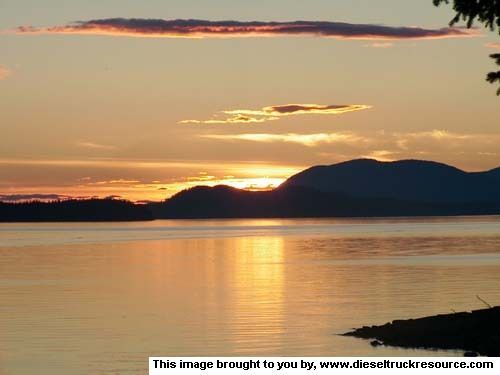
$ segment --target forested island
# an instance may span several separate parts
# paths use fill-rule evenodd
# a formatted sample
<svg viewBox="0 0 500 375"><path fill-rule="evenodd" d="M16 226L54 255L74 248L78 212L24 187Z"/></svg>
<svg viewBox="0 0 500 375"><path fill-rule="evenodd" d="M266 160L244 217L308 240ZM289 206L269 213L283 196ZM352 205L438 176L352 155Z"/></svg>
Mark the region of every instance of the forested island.
<svg viewBox="0 0 500 375"><path fill-rule="evenodd" d="M280 218L424 216L479 215L500 215L500 168L482 172L466 172L444 164L426 161L408 160L393 162L383 162L367 159L360 159L328 166L312 167L290 178L277 188L269 191L248 191L221 185L213 187L199 186L182 191L161 202L137 203L119 199L71 199L51 201L0 202L0 221L6 222L41 221L118 221L170 219L223 218Z"/></svg>

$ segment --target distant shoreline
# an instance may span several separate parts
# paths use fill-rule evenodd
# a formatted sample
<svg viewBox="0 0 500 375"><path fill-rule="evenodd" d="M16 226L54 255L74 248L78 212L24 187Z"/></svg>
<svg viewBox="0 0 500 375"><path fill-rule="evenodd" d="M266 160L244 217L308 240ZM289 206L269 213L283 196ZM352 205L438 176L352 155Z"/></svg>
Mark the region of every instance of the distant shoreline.
<svg viewBox="0 0 500 375"><path fill-rule="evenodd" d="M210 187L197 187L183 192L163 202L140 204L118 199L97 199L65 200L49 202L34 201L18 203L0 202L0 222L6 223L73 222L146 222L158 220L244 219L288 219L395 218L482 216L493 216L500 215L500 208L486 203L441 204L420 202L412 202L389 199L365 199L330 193L317 192L313 190L290 188L286 190L278 190L262 192L250 192L222 186Z"/></svg>
<svg viewBox="0 0 500 375"><path fill-rule="evenodd" d="M289 178L281 185L273 190L261 191L242 190L223 185L213 186L198 186L184 190L161 202L135 203L120 199L71 199L48 202L35 201L14 203L0 202L0 222L146 221L160 219L299 218L386 217L500 215L500 168L482 172L465 172L453 167L434 162L413 160L404 160L390 163L367 159L360 159L333 165L312 167Z"/></svg>

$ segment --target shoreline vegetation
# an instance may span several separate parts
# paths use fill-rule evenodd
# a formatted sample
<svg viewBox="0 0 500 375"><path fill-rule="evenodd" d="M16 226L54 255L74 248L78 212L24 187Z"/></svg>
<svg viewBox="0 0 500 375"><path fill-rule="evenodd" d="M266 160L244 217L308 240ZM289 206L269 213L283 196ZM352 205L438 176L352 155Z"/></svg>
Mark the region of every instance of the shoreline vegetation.
<svg viewBox="0 0 500 375"><path fill-rule="evenodd" d="M376 340L371 342L372 346L382 345L416 349L464 350L466 356L480 355L485 356L500 356L500 306L496 306L485 309L447 314L443 314L415 319L398 320L379 326L365 326L343 334L343 336L352 336L358 338Z"/></svg>
<svg viewBox="0 0 500 375"><path fill-rule="evenodd" d="M270 191L256 191L242 190L222 185L212 187L198 186L180 192L161 202L135 203L120 199L70 199L47 202L38 201L12 202L0 201L0 222L85 221L139 221L161 219L256 218L310 218L333 217L378 217L496 215L500 214L500 168L482 172L466 172L444 164L429 161L407 160L392 162L381 162L370 159L359 159L332 165L311 167L291 177L280 186Z"/></svg>

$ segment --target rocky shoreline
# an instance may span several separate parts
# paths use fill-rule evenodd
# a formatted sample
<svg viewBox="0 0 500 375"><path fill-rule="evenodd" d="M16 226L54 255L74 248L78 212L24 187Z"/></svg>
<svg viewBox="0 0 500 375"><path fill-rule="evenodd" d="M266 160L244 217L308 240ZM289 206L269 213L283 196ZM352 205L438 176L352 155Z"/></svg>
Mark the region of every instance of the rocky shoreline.
<svg viewBox="0 0 500 375"><path fill-rule="evenodd" d="M408 348L440 349L447 350L464 350L470 355L476 354L486 356L500 356L500 306L485 309L425 317L416 319L398 320L379 326L363 327L344 334L344 336L352 336L365 339L372 339L372 346L384 345Z"/></svg>

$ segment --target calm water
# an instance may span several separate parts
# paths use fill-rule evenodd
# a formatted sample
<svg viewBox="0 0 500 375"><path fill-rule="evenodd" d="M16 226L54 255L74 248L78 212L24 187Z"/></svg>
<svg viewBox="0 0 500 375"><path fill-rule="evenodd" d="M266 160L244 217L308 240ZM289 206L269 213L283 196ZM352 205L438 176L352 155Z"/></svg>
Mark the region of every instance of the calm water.
<svg viewBox="0 0 500 375"><path fill-rule="evenodd" d="M146 374L148 356L233 355L361 356L456 355L460 353L371 347L367 341L338 336L353 327L456 310L467 310L485 307L476 295L492 304L500 304L500 217L342 220L269 220L161 221L142 223L0 224L0 374Z"/></svg>

